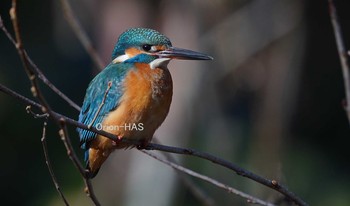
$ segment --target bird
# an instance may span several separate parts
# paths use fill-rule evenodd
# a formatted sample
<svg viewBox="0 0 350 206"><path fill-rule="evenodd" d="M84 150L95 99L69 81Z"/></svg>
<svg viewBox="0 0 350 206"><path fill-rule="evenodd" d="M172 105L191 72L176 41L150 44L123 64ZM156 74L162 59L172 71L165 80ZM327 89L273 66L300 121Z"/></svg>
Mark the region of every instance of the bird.
<svg viewBox="0 0 350 206"><path fill-rule="evenodd" d="M94 77L87 88L82 107L79 116L79 122L89 126L88 128L94 127L99 130L103 130L113 134L120 140L124 138L126 139L140 142L145 146L150 142L156 130L163 122L168 114L172 99L173 91L173 84L171 75L167 67L169 61L173 59L192 60L212 60L212 56L190 50L173 47L171 42L168 37L155 30L147 28L130 28L120 35L112 53L112 60L101 72ZM89 178L94 178L97 174L110 153L117 149L122 149L133 147L132 143L127 143L119 141L114 141L92 131L78 128L77 130L80 138L80 146L84 151L84 158Z"/></svg>

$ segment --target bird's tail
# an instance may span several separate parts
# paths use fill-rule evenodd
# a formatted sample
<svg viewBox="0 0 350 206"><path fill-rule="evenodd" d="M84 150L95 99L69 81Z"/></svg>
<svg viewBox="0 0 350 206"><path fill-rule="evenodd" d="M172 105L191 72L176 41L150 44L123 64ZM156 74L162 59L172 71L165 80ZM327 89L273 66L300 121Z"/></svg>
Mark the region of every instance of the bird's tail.
<svg viewBox="0 0 350 206"><path fill-rule="evenodd" d="M98 149L90 148L85 155L86 157L87 155L86 162L86 169L89 170L89 178L93 178L97 175L99 171L101 166L107 158L109 156L110 152L106 151L103 151Z"/></svg>

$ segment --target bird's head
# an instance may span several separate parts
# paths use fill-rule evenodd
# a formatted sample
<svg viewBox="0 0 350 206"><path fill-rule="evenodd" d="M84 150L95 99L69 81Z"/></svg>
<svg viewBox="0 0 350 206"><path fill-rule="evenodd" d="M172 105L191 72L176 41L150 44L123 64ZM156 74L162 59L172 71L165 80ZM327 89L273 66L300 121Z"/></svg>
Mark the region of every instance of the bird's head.
<svg viewBox="0 0 350 206"><path fill-rule="evenodd" d="M131 28L121 34L115 47L112 55L112 59L113 63L129 62L130 63L149 63L152 68L160 67L165 65L166 66L171 59L203 60L212 60L213 58L205 54L185 49L176 48L172 46L171 41L164 35L155 30L144 28Z"/></svg>

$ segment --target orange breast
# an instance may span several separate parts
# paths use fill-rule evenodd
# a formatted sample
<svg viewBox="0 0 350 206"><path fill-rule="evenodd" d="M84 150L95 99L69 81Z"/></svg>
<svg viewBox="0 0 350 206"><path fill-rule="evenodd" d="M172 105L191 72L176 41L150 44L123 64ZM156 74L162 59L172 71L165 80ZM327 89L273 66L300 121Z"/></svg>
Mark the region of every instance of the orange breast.
<svg viewBox="0 0 350 206"><path fill-rule="evenodd" d="M125 92L121 98L118 108L110 113L105 119L102 124L105 130L114 134L122 138L150 141L156 130L162 123L165 119L169 110L172 98L172 81L170 73L167 68L159 68L151 69L148 64L142 63L138 63L134 65L136 68L131 70L126 76L124 83ZM116 145L110 140L102 136L98 136L91 147L95 148L106 149L121 148L129 145Z"/></svg>

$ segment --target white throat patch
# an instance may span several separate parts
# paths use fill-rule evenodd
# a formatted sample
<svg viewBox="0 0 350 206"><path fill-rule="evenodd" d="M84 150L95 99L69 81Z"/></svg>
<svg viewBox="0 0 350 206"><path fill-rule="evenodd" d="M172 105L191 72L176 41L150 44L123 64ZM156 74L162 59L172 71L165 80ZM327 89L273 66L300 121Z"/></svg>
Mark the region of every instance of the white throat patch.
<svg viewBox="0 0 350 206"><path fill-rule="evenodd" d="M131 58L130 57L128 54L124 54L122 55L121 55L117 57L112 61L114 64L123 62Z"/></svg>
<svg viewBox="0 0 350 206"><path fill-rule="evenodd" d="M171 59L169 58L158 58L149 63L151 69L166 67Z"/></svg>

